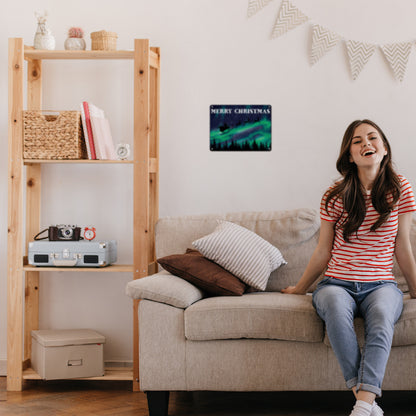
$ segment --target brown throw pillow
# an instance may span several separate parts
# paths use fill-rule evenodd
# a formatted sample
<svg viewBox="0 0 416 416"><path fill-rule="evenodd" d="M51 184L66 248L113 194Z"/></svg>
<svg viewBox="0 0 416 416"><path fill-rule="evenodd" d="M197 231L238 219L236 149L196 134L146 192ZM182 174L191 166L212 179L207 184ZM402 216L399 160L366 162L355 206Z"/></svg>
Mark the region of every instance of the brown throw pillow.
<svg viewBox="0 0 416 416"><path fill-rule="evenodd" d="M246 285L239 279L214 262L204 257L199 251L191 249L187 249L186 253L167 256L157 260L160 265L166 270L173 274L182 278L210 294L217 295L242 295L246 289Z"/></svg>

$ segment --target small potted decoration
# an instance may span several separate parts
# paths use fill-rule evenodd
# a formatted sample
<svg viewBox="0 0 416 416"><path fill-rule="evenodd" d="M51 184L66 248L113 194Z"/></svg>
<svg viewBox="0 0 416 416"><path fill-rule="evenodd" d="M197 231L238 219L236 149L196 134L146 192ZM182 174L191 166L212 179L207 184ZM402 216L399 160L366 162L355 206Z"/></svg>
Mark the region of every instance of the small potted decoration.
<svg viewBox="0 0 416 416"><path fill-rule="evenodd" d="M86 44L84 38L83 40L84 33L82 29L78 27L71 27L68 32L68 37L65 41L64 46L66 50L85 50L86 48Z"/></svg>

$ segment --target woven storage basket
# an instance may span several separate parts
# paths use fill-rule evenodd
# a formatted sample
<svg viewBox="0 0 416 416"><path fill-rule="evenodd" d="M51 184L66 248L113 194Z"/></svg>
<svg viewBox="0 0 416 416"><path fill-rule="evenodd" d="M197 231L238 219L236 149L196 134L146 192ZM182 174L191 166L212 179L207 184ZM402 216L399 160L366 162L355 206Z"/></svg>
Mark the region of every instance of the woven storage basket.
<svg viewBox="0 0 416 416"><path fill-rule="evenodd" d="M90 34L92 43L91 44L91 50L116 50L117 43L117 39L118 35L114 32L109 32L102 30L103 31L93 32Z"/></svg>
<svg viewBox="0 0 416 416"><path fill-rule="evenodd" d="M81 113L78 111L63 111L56 115L45 114L41 111L35 111L29 110L23 112L23 124L24 134L23 157L26 159L84 159L88 158L81 122Z"/></svg>

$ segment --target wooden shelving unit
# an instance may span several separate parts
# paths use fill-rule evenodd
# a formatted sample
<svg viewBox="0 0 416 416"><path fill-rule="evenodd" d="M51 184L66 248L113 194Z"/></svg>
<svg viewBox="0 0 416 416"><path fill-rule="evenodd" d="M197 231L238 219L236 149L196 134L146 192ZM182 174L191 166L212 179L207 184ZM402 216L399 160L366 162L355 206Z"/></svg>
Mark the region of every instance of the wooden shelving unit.
<svg viewBox="0 0 416 416"><path fill-rule="evenodd" d="M8 338L7 363L7 390L12 391L21 391L25 379L40 379L30 367L31 345L31 330L38 329L39 317L39 273L51 271L74 272L125 272L132 273L134 280L156 272L154 244L154 226L158 216L159 154L159 101L160 79L160 50L149 46L148 39L135 39L133 51L74 51L58 50L54 51L36 50L23 44L23 38L10 38L8 63L9 79L9 103L8 126L9 135L8 198L8 303L7 334ZM133 160L125 161L75 160L24 160L23 155L23 126L24 94L27 93L27 110L42 110L42 60L67 60L80 59L108 60L119 59L133 60L134 69L134 128ZM42 165L50 163L133 164L133 261L132 265L114 265L104 268L58 268L34 267L27 264L25 251L30 240L40 229L41 173ZM137 315L138 301L133 304L133 363L133 371L125 368L108 368L105 376L92 379L107 380L133 380L133 390L138 390L138 319ZM27 79L25 80L25 60L27 67ZM26 201L25 208L23 204L25 195Z"/></svg>

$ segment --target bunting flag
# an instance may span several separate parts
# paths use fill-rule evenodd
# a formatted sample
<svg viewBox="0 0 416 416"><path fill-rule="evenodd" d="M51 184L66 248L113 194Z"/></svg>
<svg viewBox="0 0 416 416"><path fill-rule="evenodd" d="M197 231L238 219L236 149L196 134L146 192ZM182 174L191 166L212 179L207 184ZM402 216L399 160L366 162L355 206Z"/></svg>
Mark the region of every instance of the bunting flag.
<svg viewBox="0 0 416 416"><path fill-rule="evenodd" d="M278 17L273 28L272 34L272 38L275 38L304 23L308 21L308 17L304 14L288 0L283 0Z"/></svg>
<svg viewBox="0 0 416 416"><path fill-rule="evenodd" d="M337 45L341 38L340 36L333 32L317 24L313 24L312 44L310 54L310 61L312 66L328 52Z"/></svg>
<svg viewBox="0 0 416 416"><path fill-rule="evenodd" d="M355 80L363 68L367 63L375 51L377 45L367 44L362 42L349 40L346 43L346 44L350 65L353 80Z"/></svg>
<svg viewBox="0 0 416 416"><path fill-rule="evenodd" d="M252 16L267 5L269 3L274 0L249 0L248 8L247 12L247 16L250 17Z"/></svg>
<svg viewBox="0 0 416 416"><path fill-rule="evenodd" d="M342 40L346 45L351 72L353 81L356 79L375 52L376 48L380 48L389 64L393 72L395 79L401 82L403 81L414 41L404 42L398 42L384 45L370 44L359 41L347 40L338 34L327 29L316 23L312 24L312 42L310 52L310 61L312 66L316 63ZM292 0L282 0L278 16L274 24L271 37L276 38L297 27L310 20L302 11L293 4ZM268 4L273 0L249 0L247 14L249 18Z"/></svg>
<svg viewBox="0 0 416 416"><path fill-rule="evenodd" d="M383 52L393 71L395 78L401 82L403 81L411 50L412 46L412 42L401 42L403 43L398 43L380 46L380 47Z"/></svg>

